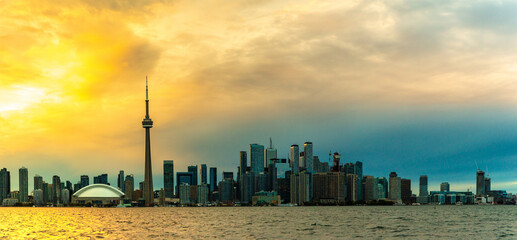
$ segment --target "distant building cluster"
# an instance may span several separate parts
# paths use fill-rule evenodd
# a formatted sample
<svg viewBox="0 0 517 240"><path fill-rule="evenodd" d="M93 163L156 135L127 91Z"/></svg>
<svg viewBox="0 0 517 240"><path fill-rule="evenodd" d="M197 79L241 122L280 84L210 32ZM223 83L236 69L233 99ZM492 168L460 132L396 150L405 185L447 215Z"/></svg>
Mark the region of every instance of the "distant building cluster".
<svg viewBox="0 0 517 240"><path fill-rule="evenodd" d="M306 142L301 146L294 144L290 146L288 159L278 157L277 151L271 141L269 147L258 144L250 144L249 151L239 151L237 172L223 172L219 182L217 167L208 168L206 164L188 166L186 172L174 172L174 160L163 160L163 176L164 188L153 192L154 205L168 205L177 204L185 206L232 205L279 205L283 204L300 205L384 204L412 205L421 204L515 204L516 196L501 190L491 190L491 179L485 176L485 172L478 170L476 174L476 193L469 190L463 192L451 191L449 182L440 183L440 191L428 191L428 176L420 175L418 196L411 190L411 180L402 178L395 172L391 172L387 178L363 175L363 163L359 161L343 163L339 153L329 153L329 161L322 162L319 157L313 155L314 147L312 142ZM34 175L34 188L31 195L28 186L28 169L23 167L19 169L19 191L11 191L11 174L6 168L0 169L0 202L5 206L26 205L47 206L88 205L108 205L147 206L144 194L144 180L136 185L133 174L126 175L122 170L118 173L116 187L111 187L106 173L94 176L91 186L89 175L81 175L75 184L56 175L48 183L39 175ZM90 197L91 192L105 192L106 196Z"/></svg>

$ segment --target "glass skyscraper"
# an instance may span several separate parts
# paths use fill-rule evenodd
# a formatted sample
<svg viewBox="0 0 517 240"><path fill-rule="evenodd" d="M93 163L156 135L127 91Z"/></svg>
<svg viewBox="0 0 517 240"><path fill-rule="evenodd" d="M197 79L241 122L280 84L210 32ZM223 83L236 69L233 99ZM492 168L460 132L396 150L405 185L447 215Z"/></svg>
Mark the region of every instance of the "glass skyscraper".
<svg viewBox="0 0 517 240"><path fill-rule="evenodd" d="M124 188L125 190L124 177L125 177L123 169L122 171L121 169L118 175L117 182L117 186L122 192L126 192L125 191Z"/></svg>
<svg viewBox="0 0 517 240"><path fill-rule="evenodd" d="M19 186L20 202L28 202L28 169L24 167L23 167L19 169Z"/></svg>
<svg viewBox="0 0 517 240"><path fill-rule="evenodd" d="M0 201L3 201L3 199L7 198L11 190L10 185L11 187L10 180L10 173L6 168L2 168L4 169L0 170Z"/></svg>
<svg viewBox="0 0 517 240"><path fill-rule="evenodd" d="M201 164L201 183L203 184L207 184L207 168L206 164Z"/></svg>
<svg viewBox="0 0 517 240"><path fill-rule="evenodd" d="M428 179L427 175L421 175L420 177L420 181L419 196L422 197L427 197L428 195Z"/></svg>
<svg viewBox="0 0 517 240"><path fill-rule="evenodd" d="M250 144L250 154L251 170L255 176L256 175L257 175L264 172L264 147L263 145L255 144Z"/></svg>
<svg viewBox="0 0 517 240"><path fill-rule="evenodd" d="M290 164L292 169L292 173L298 173L299 171L299 146L295 144L292 144L290 148Z"/></svg>
<svg viewBox="0 0 517 240"><path fill-rule="evenodd" d="M89 185L89 176L87 175L81 175L81 177L79 178L81 178L80 182L81 184L81 188L85 187Z"/></svg>
<svg viewBox="0 0 517 240"><path fill-rule="evenodd" d="M173 198L174 196L174 164L173 160L165 160L163 161L164 181L164 185L165 197L168 198Z"/></svg>
<svg viewBox="0 0 517 240"><path fill-rule="evenodd" d="M215 167L211 167L210 170L210 192L216 191L218 187L217 186L217 168Z"/></svg>
<svg viewBox="0 0 517 240"><path fill-rule="evenodd" d="M188 185L198 185L198 166L196 165L192 165L194 166L188 166L188 172L191 172L192 174L192 182Z"/></svg>

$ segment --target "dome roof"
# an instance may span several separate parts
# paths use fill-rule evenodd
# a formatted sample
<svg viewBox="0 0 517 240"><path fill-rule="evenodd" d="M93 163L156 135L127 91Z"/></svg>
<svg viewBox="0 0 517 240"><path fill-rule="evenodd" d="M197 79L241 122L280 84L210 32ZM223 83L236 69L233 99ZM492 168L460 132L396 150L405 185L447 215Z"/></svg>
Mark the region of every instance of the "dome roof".
<svg viewBox="0 0 517 240"><path fill-rule="evenodd" d="M109 185L103 184L94 184L81 188L80 190L73 194L73 198L74 197L78 199L119 199L123 197L124 197L124 193L120 191L120 190Z"/></svg>

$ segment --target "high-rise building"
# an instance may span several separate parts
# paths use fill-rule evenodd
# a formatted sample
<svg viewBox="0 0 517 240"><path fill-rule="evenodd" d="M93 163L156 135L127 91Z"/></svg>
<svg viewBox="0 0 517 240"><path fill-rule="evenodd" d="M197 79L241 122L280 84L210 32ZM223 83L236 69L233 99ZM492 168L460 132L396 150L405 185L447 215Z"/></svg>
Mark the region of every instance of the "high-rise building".
<svg viewBox="0 0 517 240"><path fill-rule="evenodd" d="M240 151L239 158L240 156L240 165L239 174L241 177L246 173L247 165L247 152L245 151Z"/></svg>
<svg viewBox="0 0 517 240"><path fill-rule="evenodd" d="M73 185L73 191L74 193L81 189L81 185L80 181L78 182L77 183Z"/></svg>
<svg viewBox="0 0 517 240"><path fill-rule="evenodd" d="M333 160L334 166L333 164L332 171L335 172L340 172L341 170L340 161L340 157L339 153L335 152L333 155Z"/></svg>
<svg viewBox="0 0 517 240"><path fill-rule="evenodd" d="M401 178L397 176L396 172L391 172L389 176L389 199L394 201L397 203L402 203L401 194Z"/></svg>
<svg viewBox="0 0 517 240"><path fill-rule="evenodd" d="M202 185L197 186L196 190L197 192L197 203L200 204L207 204L208 202L208 185L205 183L200 184Z"/></svg>
<svg viewBox="0 0 517 240"><path fill-rule="evenodd" d="M486 177L485 180L485 193L489 193L487 192L491 191L491 178Z"/></svg>
<svg viewBox="0 0 517 240"><path fill-rule="evenodd" d="M99 175L95 177L94 178L94 184L104 184L109 185L108 182L108 174L104 173L104 174Z"/></svg>
<svg viewBox="0 0 517 240"><path fill-rule="evenodd" d="M187 183L180 183L178 187L178 192L180 203L181 204L190 204L190 185Z"/></svg>
<svg viewBox="0 0 517 240"><path fill-rule="evenodd" d="M408 205L412 203L411 200L412 193L411 188L411 180L409 179L401 179L401 199L404 204Z"/></svg>
<svg viewBox="0 0 517 240"><path fill-rule="evenodd" d="M211 167L210 170L210 193L211 193L218 190L217 181L217 168L215 167Z"/></svg>
<svg viewBox="0 0 517 240"><path fill-rule="evenodd" d="M294 204L302 205L307 202L309 202L313 199L310 199L310 191L309 187L310 181L310 173L306 171L304 171L299 173L293 174L291 174L291 185L290 187L291 193L290 197L291 203L296 203Z"/></svg>
<svg viewBox="0 0 517 240"><path fill-rule="evenodd" d="M126 176L126 178L124 182L125 188L124 186L125 192L125 199L131 201L133 199L134 185L134 181L128 176Z"/></svg>
<svg viewBox="0 0 517 240"><path fill-rule="evenodd" d="M89 185L89 176L87 175L81 175L80 180L81 178L80 182L81 184L81 188L85 187Z"/></svg>
<svg viewBox="0 0 517 240"><path fill-rule="evenodd" d="M265 156L264 163L265 167L270 166L268 165L272 163L272 159L276 159L277 157L277 149L273 148L273 146L271 138L270 139L270 144L269 148L265 149Z"/></svg>
<svg viewBox="0 0 517 240"><path fill-rule="evenodd" d="M201 164L201 184L208 184L207 179L207 165L205 164Z"/></svg>
<svg viewBox="0 0 517 240"><path fill-rule="evenodd" d="M4 169L0 170L0 202L4 201L2 200L9 197L9 193L11 192L11 188L10 173L6 168L2 168Z"/></svg>
<svg viewBox="0 0 517 240"><path fill-rule="evenodd" d="M376 178L372 176L364 176L365 194L365 201L369 201L378 199L378 183L377 178Z"/></svg>
<svg viewBox="0 0 517 240"><path fill-rule="evenodd" d="M42 185L43 197L43 204L45 205L50 201L51 197L50 191L51 189L49 186L49 184L43 181Z"/></svg>
<svg viewBox="0 0 517 240"><path fill-rule="evenodd" d="M310 173L314 173L313 158L313 146L312 142L305 142L304 145L304 165L308 172L309 171Z"/></svg>
<svg viewBox="0 0 517 240"><path fill-rule="evenodd" d="M151 153L150 134L150 130L153 126L153 122L149 115L149 106L148 91L147 76L146 78L146 113L145 117L142 122L142 125L145 130L145 163L144 184L143 195L146 206L152 206L154 203L154 194L153 188L152 169Z"/></svg>
<svg viewBox="0 0 517 240"><path fill-rule="evenodd" d="M421 175L420 178L420 189L419 196L422 197L427 197L429 193L428 192L428 179L427 175Z"/></svg>
<svg viewBox="0 0 517 240"><path fill-rule="evenodd" d="M64 205L69 205L70 201L70 191L66 188L64 189L62 189L61 194L61 198L60 202Z"/></svg>
<svg viewBox="0 0 517 240"><path fill-rule="evenodd" d="M163 162L164 182L164 193L166 198L173 198L174 196L174 164L173 160L164 160Z"/></svg>
<svg viewBox="0 0 517 240"><path fill-rule="evenodd" d="M52 191L52 202L55 204L60 204L61 202L61 184L60 177L56 175L53 176Z"/></svg>
<svg viewBox="0 0 517 240"><path fill-rule="evenodd" d="M356 161L355 166L354 164L355 170L355 174L357 175L359 183L358 182L357 195L358 200L364 200L363 191L363 182L362 184L363 178L363 163L360 161Z"/></svg>
<svg viewBox="0 0 517 240"><path fill-rule="evenodd" d="M485 191L485 174L483 171L479 170L478 172L477 170L476 192L476 196L483 196L486 194Z"/></svg>
<svg viewBox="0 0 517 240"><path fill-rule="evenodd" d="M36 206L42 206L43 204L43 190L39 189L35 189L33 192L33 198L35 207Z"/></svg>
<svg viewBox="0 0 517 240"><path fill-rule="evenodd" d="M187 183L189 187L193 185L193 178L194 180L193 172L177 172L176 175L176 185L177 189L176 190L179 194L179 188L182 183Z"/></svg>
<svg viewBox="0 0 517 240"><path fill-rule="evenodd" d="M251 171L256 175L257 175L264 172L264 147L263 145L255 144L250 144L250 153Z"/></svg>
<svg viewBox="0 0 517 240"><path fill-rule="evenodd" d="M352 202L358 201L359 200L358 195L358 186L360 185L360 181L357 175L358 174L349 173L347 174L346 175L346 179L347 197L347 201Z"/></svg>
<svg viewBox="0 0 517 240"><path fill-rule="evenodd" d="M43 190L43 178L41 176L37 175L35 175L34 178L34 190L41 189Z"/></svg>
<svg viewBox="0 0 517 240"><path fill-rule="evenodd" d="M440 186L440 191L443 192L449 192L450 190L450 186L448 182L442 182Z"/></svg>
<svg viewBox="0 0 517 240"><path fill-rule="evenodd" d="M389 187L388 180L384 177L377 177L377 181L379 185L379 189L383 191L378 191L379 196L378 199L387 199L388 197L388 191Z"/></svg>
<svg viewBox="0 0 517 240"><path fill-rule="evenodd" d="M305 154L302 150L302 152L300 152L299 161L298 160L299 166L298 164L299 168L299 172L300 171L306 170L305 159Z"/></svg>
<svg viewBox="0 0 517 240"><path fill-rule="evenodd" d="M328 172L326 173L317 173L313 175L313 201L323 203L341 203L345 201L346 195L346 178L344 173L340 172Z"/></svg>
<svg viewBox="0 0 517 240"><path fill-rule="evenodd" d="M19 169L19 189L20 197L19 201L22 202L28 202L28 169L24 167L23 167Z"/></svg>
<svg viewBox="0 0 517 240"><path fill-rule="evenodd" d="M191 172L192 174L192 182L188 185L198 185L198 166L196 165L192 165L194 166L188 166L188 172Z"/></svg>
<svg viewBox="0 0 517 240"><path fill-rule="evenodd" d="M253 174L254 173L246 172L241 178L242 183L241 186L241 195L240 197L241 203L247 204L252 202L252 197L255 192L255 178Z"/></svg>
<svg viewBox="0 0 517 240"><path fill-rule="evenodd" d="M125 179L125 175L123 170L120 170L118 175L117 182L117 187L123 192L125 192L125 182L124 184Z"/></svg>
<svg viewBox="0 0 517 240"><path fill-rule="evenodd" d="M293 144L290 148L290 163L293 175L294 174L299 172L299 147L297 144Z"/></svg>

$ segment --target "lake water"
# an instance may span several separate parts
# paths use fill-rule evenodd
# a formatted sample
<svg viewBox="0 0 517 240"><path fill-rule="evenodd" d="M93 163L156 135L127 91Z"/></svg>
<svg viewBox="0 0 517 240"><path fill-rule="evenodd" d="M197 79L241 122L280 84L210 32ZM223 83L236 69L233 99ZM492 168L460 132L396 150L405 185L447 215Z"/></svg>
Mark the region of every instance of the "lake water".
<svg viewBox="0 0 517 240"><path fill-rule="evenodd" d="M353 238L368 239L392 239L397 238L420 239L517 239L517 206L347 206L343 207L224 207L202 208L0 208L0 238L33 238L37 239L55 237L70 238L147 239L151 238L160 239L206 238L239 239L345 239Z"/></svg>

